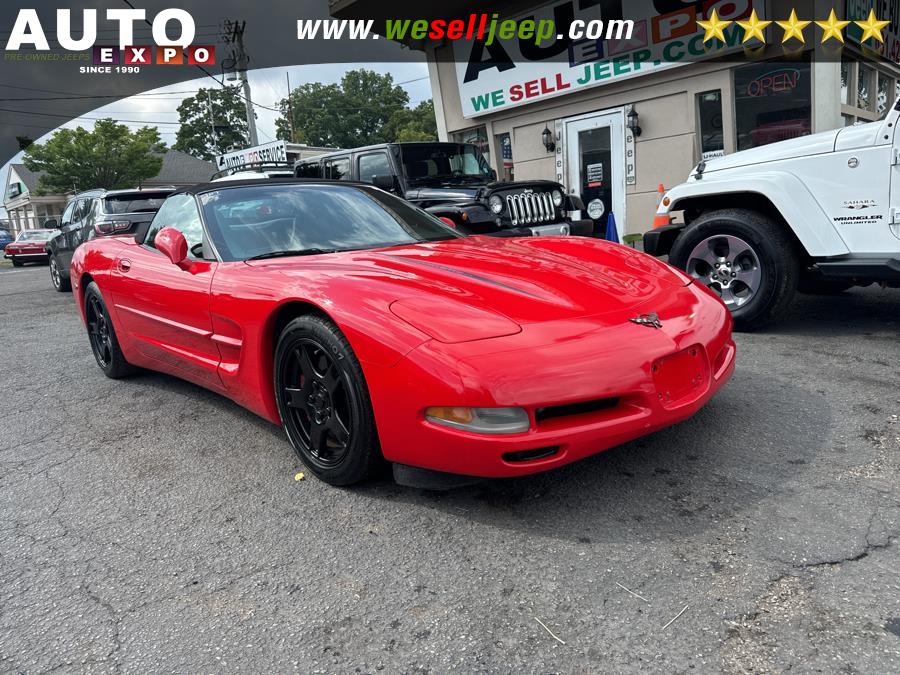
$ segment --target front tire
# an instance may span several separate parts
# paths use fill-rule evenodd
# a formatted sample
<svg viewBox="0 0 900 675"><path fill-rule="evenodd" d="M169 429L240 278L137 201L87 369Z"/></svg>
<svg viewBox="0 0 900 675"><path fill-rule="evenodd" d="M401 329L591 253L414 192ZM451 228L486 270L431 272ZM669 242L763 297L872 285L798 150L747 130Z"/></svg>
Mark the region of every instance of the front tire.
<svg viewBox="0 0 900 675"><path fill-rule="evenodd" d="M23 264L23 262L14 258L12 260L12 265L15 267L21 267Z"/></svg>
<svg viewBox="0 0 900 675"><path fill-rule="evenodd" d="M52 284L57 292L67 292L71 291L71 285L70 280L67 275L64 274L59 264L56 256L52 255L49 260L49 265Z"/></svg>
<svg viewBox="0 0 900 675"><path fill-rule="evenodd" d="M799 272L798 257L795 245L779 224L757 212L741 209L724 209L703 214L686 227L674 243L670 256L670 262L717 293L732 313L736 329L746 331L758 329L782 317L790 306L797 288Z"/></svg>
<svg viewBox="0 0 900 675"><path fill-rule="evenodd" d="M90 343L97 364L107 377L118 380L131 374L135 371L135 367L128 363L121 351L114 328L107 309L99 289L95 282L90 282L85 291L85 315Z"/></svg>
<svg viewBox="0 0 900 675"><path fill-rule="evenodd" d="M283 329L277 344L274 360L274 386L279 413L288 438L298 455L311 472L327 483L338 486L349 485L363 480L370 476L381 459L371 402L361 367L346 338L333 323L317 316L306 315L296 318Z"/></svg>

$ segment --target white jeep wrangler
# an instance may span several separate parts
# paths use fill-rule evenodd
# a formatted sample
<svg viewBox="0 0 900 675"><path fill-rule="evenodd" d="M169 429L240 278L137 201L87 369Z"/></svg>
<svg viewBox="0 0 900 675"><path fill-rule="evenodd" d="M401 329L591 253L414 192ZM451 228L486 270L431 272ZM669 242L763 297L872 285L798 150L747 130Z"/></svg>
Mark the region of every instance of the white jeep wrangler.
<svg viewBox="0 0 900 675"><path fill-rule="evenodd" d="M900 136L897 132L900 110L900 98L882 120L775 143L698 163L686 182L665 193L656 215L682 211L684 222L655 229L644 235L644 251L656 256L669 255L669 262L716 291L733 313L737 329L757 329L786 312L796 291L807 293L836 293L855 285L881 284L900 288Z"/></svg>

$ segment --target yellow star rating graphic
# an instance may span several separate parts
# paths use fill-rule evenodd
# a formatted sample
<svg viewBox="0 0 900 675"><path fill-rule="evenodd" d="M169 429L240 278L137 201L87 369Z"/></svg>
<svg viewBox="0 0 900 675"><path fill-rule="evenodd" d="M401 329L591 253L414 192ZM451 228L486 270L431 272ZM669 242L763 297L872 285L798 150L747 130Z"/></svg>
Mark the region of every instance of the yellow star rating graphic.
<svg viewBox="0 0 900 675"><path fill-rule="evenodd" d="M834 9L832 9L827 21L816 21L815 23L822 28L824 32L821 40L821 44L833 38L844 44L844 37L842 32L845 27L851 23L850 21L838 20L837 19Z"/></svg>
<svg viewBox="0 0 900 675"><path fill-rule="evenodd" d="M726 45L725 29L734 22L744 31L742 42L744 44L754 39L765 44L766 40L764 31L770 24L775 23L784 31L781 40L782 45L794 39L805 46L804 30L814 21L798 19L796 8L792 8L788 19L780 21L761 20L754 7L751 12L750 16L743 20L730 20L722 19L714 7L707 20L696 19L696 25L704 31L703 44L716 40ZM853 22L862 29L861 43L871 40L884 44L885 40L882 31L890 25L890 21L877 19L874 9L870 9L867 20L839 20L833 7L827 19L813 22L823 30L821 43L825 43L833 39L842 44L845 43L844 29Z"/></svg>
<svg viewBox="0 0 900 675"><path fill-rule="evenodd" d="M874 9L871 9L866 21L854 21L858 26L863 29L863 34L860 42L864 42L870 38L873 38L877 41L883 43L884 39L881 31L890 24L890 21L881 20L877 20Z"/></svg>
<svg viewBox="0 0 900 675"><path fill-rule="evenodd" d="M799 21L795 9L792 9L789 19L786 21L776 21L776 24L784 30L784 34L782 39L782 43L788 42L791 38L795 38L805 45L805 39L803 35L803 31L812 21Z"/></svg>
<svg viewBox="0 0 900 675"><path fill-rule="evenodd" d="M748 20L744 21L737 20L734 22L744 30L744 36L741 43L745 43L755 37L761 42L765 42L763 30L773 22L760 20L754 8Z"/></svg>
<svg viewBox="0 0 900 675"><path fill-rule="evenodd" d="M703 42L705 43L715 38L724 43L725 41L724 29L733 22L729 20L720 20L715 9L713 9L708 21L697 20L697 25L705 30Z"/></svg>

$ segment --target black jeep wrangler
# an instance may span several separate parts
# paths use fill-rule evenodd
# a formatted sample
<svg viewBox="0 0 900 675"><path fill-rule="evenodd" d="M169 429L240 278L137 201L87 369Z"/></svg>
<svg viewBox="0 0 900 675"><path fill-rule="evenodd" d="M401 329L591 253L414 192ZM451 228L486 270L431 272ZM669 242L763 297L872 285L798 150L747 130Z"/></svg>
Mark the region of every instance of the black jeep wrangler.
<svg viewBox="0 0 900 675"><path fill-rule="evenodd" d="M561 184L545 180L500 182L477 146L471 144L444 142L410 142L378 145L339 151L298 161L293 169L296 177L363 181L398 195L469 234L493 234L498 236L589 235L593 228L593 220L582 219L583 203L577 195L566 194Z"/></svg>

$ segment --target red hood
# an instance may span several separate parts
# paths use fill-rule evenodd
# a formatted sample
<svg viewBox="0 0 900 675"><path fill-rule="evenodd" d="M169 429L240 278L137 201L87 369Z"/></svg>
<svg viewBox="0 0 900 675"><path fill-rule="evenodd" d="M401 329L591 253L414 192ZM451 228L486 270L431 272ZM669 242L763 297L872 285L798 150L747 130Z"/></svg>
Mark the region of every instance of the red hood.
<svg viewBox="0 0 900 675"><path fill-rule="evenodd" d="M371 282L390 283L390 290L380 288L382 295L401 301L415 298L416 310L425 311L424 299L434 299L434 314L441 313L442 303L468 306L501 314L519 324L524 324L604 314L631 309L657 295L685 286L690 281L665 264L632 249L597 240L578 237L496 238L492 237L470 237L448 241L302 258L291 258L254 262L249 264L281 267L287 275L305 274L314 266L317 274L348 278L359 284L362 277Z"/></svg>

